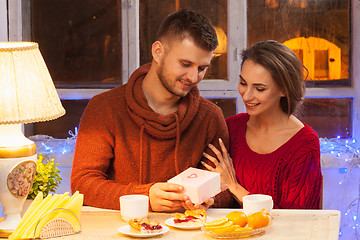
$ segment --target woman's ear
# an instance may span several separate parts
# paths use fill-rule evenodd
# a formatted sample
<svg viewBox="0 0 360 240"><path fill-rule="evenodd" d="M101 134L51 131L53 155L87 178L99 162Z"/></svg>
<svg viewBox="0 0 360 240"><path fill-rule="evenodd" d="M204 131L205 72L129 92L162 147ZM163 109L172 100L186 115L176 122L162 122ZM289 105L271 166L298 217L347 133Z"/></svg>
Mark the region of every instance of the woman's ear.
<svg viewBox="0 0 360 240"><path fill-rule="evenodd" d="M152 45L152 54L153 60L155 60L158 64L163 54L164 48L164 47L160 41L155 41Z"/></svg>

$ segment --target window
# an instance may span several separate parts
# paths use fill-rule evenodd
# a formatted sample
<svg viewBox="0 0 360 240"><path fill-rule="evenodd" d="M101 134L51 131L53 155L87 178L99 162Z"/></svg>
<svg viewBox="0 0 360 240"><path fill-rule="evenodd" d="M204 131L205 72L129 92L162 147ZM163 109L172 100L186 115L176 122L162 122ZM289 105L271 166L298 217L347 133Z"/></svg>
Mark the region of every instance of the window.
<svg viewBox="0 0 360 240"><path fill-rule="evenodd" d="M206 75L203 79L228 79L227 74L227 2L222 0L213 0L210 5L209 2L205 0L197 0L199 1L187 0L176 1L170 0L140 0L140 23L139 27L140 39L140 65L144 64L152 60L151 51L151 45L155 40L158 28L164 18L171 13L180 9L185 8L195 9L209 18L212 22L217 33L219 42L219 46L215 51L211 64L207 71ZM159 12L159 8L163 10Z"/></svg>
<svg viewBox="0 0 360 240"><path fill-rule="evenodd" d="M70 0L38 0L32 1L31 12L31 40L39 43L39 47L46 62L55 84L58 88L87 88L94 87L98 88L113 87L122 83L121 72L121 59L122 54L121 37L121 5L119 1L105 0L100 1L98 0L76 1Z"/></svg>
<svg viewBox="0 0 360 240"><path fill-rule="evenodd" d="M247 30L248 46L262 40L272 39L283 43L294 51L308 70L308 75L306 83L308 88L303 110L304 114L299 115L299 118L314 128L318 133L320 137L353 137L353 105L358 103L353 102L353 96L351 78L349 74L350 50L350 2L346 0L322 0L318 1L302 0L293 1L283 0L247 0L247 15ZM339 93L345 89L349 90L348 95L336 96L339 94L323 93L330 89L334 93Z"/></svg>
<svg viewBox="0 0 360 240"><path fill-rule="evenodd" d="M26 40L38 41L39 45L69 116L73 114L72 122L66 129L71 130L82 110L75 103L83 104L94 95L126 82L131 73L141 64L149 60L149 44L153 41L156 23L171 11L185 7L190 7L204 12L212 21L226 46L216 56L205 80L199 83L201 95L219 104L223 108L225 116L245 110L237 90L241 49L263 39L274 39L285 43L292 48L309 70L308 87L304 109L308 109L301 119L314 127L321 137L331 137L338 134L345 137L360 137L360 129L353 127L360 125L360 70L352 67L360 65L360 49L353 46L349 42L360 42L360 21L359 2L354 0L322 0L318 1L302 0L293 1L277 0L252 0L248 1L226 0L207 1L174 0L170 1L148 0L84 0L80 1L58 0L51 1L41 0L24 0L20 1L8 1L8 6L0 5L0 12L8 9L9 18L8 37L9 41ZM320 124L322 119L337 119L330 125ZM34 125L35 133L45 134ZM45 123L56 125L61 119ZM351 26L353 35L348 34Z"/></svg>

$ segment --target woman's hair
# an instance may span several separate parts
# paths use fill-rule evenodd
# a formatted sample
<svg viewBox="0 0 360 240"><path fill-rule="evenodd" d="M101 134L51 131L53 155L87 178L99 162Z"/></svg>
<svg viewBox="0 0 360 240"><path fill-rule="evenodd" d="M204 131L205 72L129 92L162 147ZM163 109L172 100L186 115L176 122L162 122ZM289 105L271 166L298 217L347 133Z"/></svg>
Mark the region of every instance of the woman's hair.
<svg viewBox="0 0 360 240"><path fill-rule="evenodd" d="M290 116L290 115L294 113L302 103L305 93L304 71L308 71L294 52L283 44L272 40L258 42L258 43L242 51L242 59L241 68L245 60L249 59L256 63L261 65L269 71L273 79L278 85L285 96L280 98L281 109Z"/></svg>
<svg viewBox="0 0 360 240"><path fill-rule="evenodd" d="M157 33L157 40L164 41L162 40L167 40L171 42L174 39L182 40L186 38L190 38L194 41L196 45L206 50L213 51L218 45L218 41L216 32L209 19L205 16L188 9L182 9L168 16L162 23Z"/></svg>

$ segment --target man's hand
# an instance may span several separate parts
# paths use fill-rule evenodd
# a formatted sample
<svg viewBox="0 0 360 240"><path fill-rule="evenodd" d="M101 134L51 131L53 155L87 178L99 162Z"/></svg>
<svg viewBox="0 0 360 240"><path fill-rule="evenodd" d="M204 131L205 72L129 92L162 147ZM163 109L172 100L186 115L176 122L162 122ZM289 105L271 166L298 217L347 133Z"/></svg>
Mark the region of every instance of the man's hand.
<svg viewBox="0 0 360 240"><path fill-rule="evenodd" d="M181 202L182 207L187 210L191 210L202 209L206 211L210 206L214 204L214 198L205 199L203 203L201 204L194 204L187 195L186 197L185 195L185 200Z"/></svg>
<svg viewBox="0 0 360 240"><path fill-rule="evenodd" d="M173 211L182 208L181 202L184 201L185 197L183 193L184 188L180 185L175 184L171 183L155 183L154 185L150 187L149 191L150 205L152 210L155 211Z"/></svg>

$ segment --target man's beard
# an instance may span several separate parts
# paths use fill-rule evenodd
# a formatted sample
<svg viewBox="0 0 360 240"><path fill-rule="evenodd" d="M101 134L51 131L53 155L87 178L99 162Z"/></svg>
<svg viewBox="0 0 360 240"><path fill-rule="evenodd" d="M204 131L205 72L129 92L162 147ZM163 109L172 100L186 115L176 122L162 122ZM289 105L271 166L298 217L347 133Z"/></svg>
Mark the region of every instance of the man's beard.
<svg viewBox="0 0 360 240"><path fill-rule="evenodd" d="M170 80L168 79L164 73L164 64L162 63L160 63L157 72L158 77L160 81L166 90L172 94L179 97L184 97L189 93L187 92L181 93L175 92L175 83L176 83L175 81L173 86L172 86L169 84Z"/></svg>

